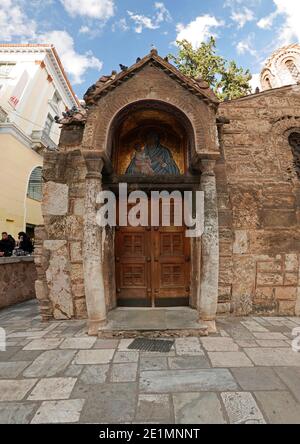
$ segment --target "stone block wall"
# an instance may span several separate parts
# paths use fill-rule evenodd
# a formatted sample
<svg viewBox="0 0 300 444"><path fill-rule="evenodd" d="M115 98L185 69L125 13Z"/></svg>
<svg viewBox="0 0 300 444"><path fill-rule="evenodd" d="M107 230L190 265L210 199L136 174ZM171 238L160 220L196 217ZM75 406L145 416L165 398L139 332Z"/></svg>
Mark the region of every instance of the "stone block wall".
<svg viewBox="0 0 300 444"><path fill-rule="evenodd" d="M36 240L37 244L35 259L38 275L38 279L36 283L37 295L40 302L42 316L46 319L52 317L56 319L87 318L83 274L82 246L86 167L79 149L82 137L83 128L74 127L61 130L60 152L49 152L45 154L44 161L43 176L44 180L42 209L45 226L36 228Z"/></svg>
<svg viewBox="0 0 300 444"><path fill-rule="evenodd" d="M220 226L220 243L221 247L220 260L220 302L225 301L222 290L223 282L231 282L231 304L236 314L261 313L269 313L283 315L300 315L300 181L295 172L291 147L288 142L289 133L300 130L300 86L282 88L222 104L219 109L219 113L231 121L224 127L222 139L226 169L228 195L229 199L226 221L228 232L224 232L223 190L219 190ZM224 257L224 244L232 232L232 251L228 250Z"/></svg>
<svg viewBox="0 0 300 444"><path fill-rule="evenodd" d="M233 269L233 241L232 218L232 208L229 193L225 159L224 154L222 135L221 131L219 134L220 141L221 159L217 161L215 169L218 200L219 243L219 252L220 256L219 261L219 286L218 313L227 313L232 311L232 291Z"/></svg>
<svg viewBox="0 0 300 444"><path fill-rule="evenodd" d="M36 278L36 272L33 257L8 257L6 258L0 258L0 309L35 298L35 289L34 285Z"/></svg>

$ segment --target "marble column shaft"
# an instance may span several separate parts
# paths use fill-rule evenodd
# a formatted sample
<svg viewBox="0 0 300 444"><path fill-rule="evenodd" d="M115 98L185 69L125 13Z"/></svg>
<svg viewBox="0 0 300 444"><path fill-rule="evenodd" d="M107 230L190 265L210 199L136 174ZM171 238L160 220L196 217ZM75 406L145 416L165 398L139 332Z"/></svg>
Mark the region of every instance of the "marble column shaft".
<svg viewBox="0 0 300 444"><path fill-rule="evenodd" d="M204 232L202 236L201 257L200 287L198 297L198 307L200 320L206 323L210 332L216 331L215 322L217 310L218 298L219 262L219 235L218 212L217 199L216 180L214 172L215 160L205 159L201 159L201 177L200 188L205 194L205 207L204 212L205 224Z"/></svg>
<svg viewBox="0 0 300 444"><path fill-rule="evenodd" d="M103 167L103 162L101 158L94 153L84 155L88 171L86 176L84 228L83 239L83 258L84 280L87 310L88 314L88 335L97 335L99 328L106 324L106 309L103 274L102 228L97 225L96 220L97 209L96 198L102 187L102 178L101 171Z"/></svg>

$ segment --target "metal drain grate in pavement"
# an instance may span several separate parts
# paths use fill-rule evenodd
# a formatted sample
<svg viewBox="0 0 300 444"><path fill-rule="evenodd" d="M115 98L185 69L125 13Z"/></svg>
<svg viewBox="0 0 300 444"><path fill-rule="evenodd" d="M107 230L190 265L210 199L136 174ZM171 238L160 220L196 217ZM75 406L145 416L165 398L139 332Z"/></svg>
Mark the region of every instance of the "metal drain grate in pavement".
<svg viewBox="0 0 300 444"><path fill-rule="evenodd" d="M170 351L175 341L171 340L159 340L143 338L138 338L133 340L133 342L126 348L131 349L143 351L158 352L165 352L165 353Z"/></svg>

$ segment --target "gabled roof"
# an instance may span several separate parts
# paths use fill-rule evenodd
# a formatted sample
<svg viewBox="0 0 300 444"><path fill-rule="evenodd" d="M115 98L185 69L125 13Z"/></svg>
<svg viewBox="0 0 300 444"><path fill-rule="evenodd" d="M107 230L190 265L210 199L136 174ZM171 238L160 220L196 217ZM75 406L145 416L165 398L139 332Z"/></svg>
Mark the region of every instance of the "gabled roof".
<svg viewBox="0 0 300 444"><path fill-rule="evenodd" d="M99 98L115 88L125 81L132 77L146 65L150 63L159 68L193 94L197 96L204 101L215 105L216 107L219 103L219 100L206 82L200 79L198 80L193 79L184 75L175 67L166 60L162 58L158 55L157 50L153 49L148 55L141 59L138 59L137 62L130 67L121 71L120 73L109 76L102 76L96 83L96 84L89 88L84 98L87 104L95 103Z"/></svg>

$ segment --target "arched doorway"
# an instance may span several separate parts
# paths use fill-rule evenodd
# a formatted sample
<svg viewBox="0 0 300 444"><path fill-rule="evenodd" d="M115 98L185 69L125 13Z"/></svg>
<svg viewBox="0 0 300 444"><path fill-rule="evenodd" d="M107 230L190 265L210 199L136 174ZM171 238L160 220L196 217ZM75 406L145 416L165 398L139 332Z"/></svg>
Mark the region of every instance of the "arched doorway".
<svg viewBox="0 0 300 444"><path fill-rule="evenodd" d="M141 101L125 107L115 118L111 127L108 142L108 152L111 158L114 171L113 183L127 183L129 193L132 190L141 190L147 193L149 199L148 226L117 226L115 233L115 273L117 306L147 306L158 307L191 305L191 253L192 249L191 240L185 236L186 228L182 220L181 226L174 226L174 208L177 204L175 199L170 199L170 226L163 226L160 216L158 226L152 226L150 222L153 211L150 201L151 192L164 190L170 193L176 191L181 196L183 191L195 189L199 186L199 177L193 175L189 167L194 144L193 128L189 120L180 110L163 102L155 101ZM162 202L159 207L162 213Z"/></svg>

